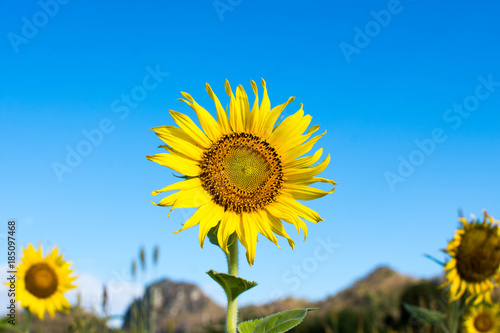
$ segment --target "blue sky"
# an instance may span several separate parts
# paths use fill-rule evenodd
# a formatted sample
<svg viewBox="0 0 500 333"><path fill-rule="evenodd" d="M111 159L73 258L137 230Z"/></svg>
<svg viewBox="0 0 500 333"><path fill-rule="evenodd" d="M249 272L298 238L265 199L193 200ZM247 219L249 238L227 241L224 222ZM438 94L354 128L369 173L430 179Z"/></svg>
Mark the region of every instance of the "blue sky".
<svg viewBox="0 0 500 333"><path fill-rule="evenodd" d="M148 128L173 124L168 109L184 112L194 118L194 112L178 99L185 90L212 113L215 109L203 86L208 81L224 105L228 100L223 87L226 77L234 88L241 83L251 96L250 80L266 79L272 105L281 104L291 95L297 98L284 112L288 116L303 103L305 111L328 132L318 144L333 157L323 176L339 182L335 193L310 204L326 221L309 227L308 241L295 234L296 250L292 251L283 240L281 250L260 236L254 267L241 264L241 277L260 282L259 287L241 297L241 304L261 303L277 297L292 295L315 300L337 292L382 263L403 273L421 277L440 275L440 267L422 256L425 252L443 259L439 251L454 234L458 209L480 215L483 208L500 219L499 169L500 161L500 62L498 5L493 3L410 1L287 1L286 5L259 0L190 2L150 1L59 1L3 1L0 25L0 221L18 220L18 246L40 242L46 247L58 245L80 274L97 284L133 285L126 273L142 245L149 251L158 243L162 255L155 276L194 282L221 303L225 297L204 271L225 271L225 258L215 246L198 247L197 228L173 235L193 210L179 210L167 218L168 209L152 206L150 193L176 180L170 171L146 160L161 142ZM67 156L79 151L85 152L79 158ZM116 294L128 292L117 287ZM322 243L332 244L323 250Z"/></svg>

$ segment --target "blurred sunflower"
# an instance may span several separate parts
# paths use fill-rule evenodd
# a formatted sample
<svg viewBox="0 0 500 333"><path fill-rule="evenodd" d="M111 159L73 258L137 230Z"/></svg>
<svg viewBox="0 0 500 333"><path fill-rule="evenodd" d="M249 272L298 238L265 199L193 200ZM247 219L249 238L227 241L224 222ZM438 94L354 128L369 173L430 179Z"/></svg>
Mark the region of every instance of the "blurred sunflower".
<svg viewBox="0 0 500 333"><path fill-rule="evenodd" d="M468 315L464 319L464 329L466 333L500 333L500 326L499 305L495 304L494 306L490 305L483 305L476 307L472 307Z"/></svg>
<svg viewBox="0 0 500 333"><path fill-rule="evenodd" d="M168 186L151 194L156 195L165 191L179 191L162 199L157 205L178 208L199 207L196 211L184 224L182 230L199 225L199 240L201 247L211 228L218 226L217 236L220 247L228 254L228 239L234 232L246 250L247 261L253 265L258 232L277 245L276 234L287 238L289 245L294 249L294 243L283 227L282 221L294 224L298 232L302 229L307 237L307 227L303 219L315 223L323 220L315 211L296 201L316 199L332 193L334 188L328 192L307 186L317 182L337 184L333 181L315 176L326 168L330 159L329 155L320 163L313 166L321 157L322 149L317 150L312 156L299 157L309 152L313 146L325 133L311 137L318 130L319 124L308 129L312 116L304 114L302 107L294 114L277 123L281 113L294 98L290 97L286 103L271 108L265 83L262 79L264 92L260 108L257 87L254 81L250 81L256 98L251 109L246 92L241 85L237 87L235 97L226 79L225 89L230 98L229 117L209 85L205 86L216 107L217 121L187 93L181 92L185 99L181 99L195 110L202 130L186 115L171 110L170 114L179 127L169 126L156 127L152 129L167 144L162 146L168 152L146 156L151 160L185 175L185 180Z"/></svg>
<svg viewBox="0 0 500 333"><path fill-rule="evenodd" d="M474 218L469 222L464 218L459 219L462 223L463 227L457 230L454 239L450 241L445 251L453 258L445 265L446 281L442 286L451 285L450 290L450 302L457 300L468 290L470 295L466 301L468 302L475 298L475 304L478 304L484 300L491 303L491 292L498 280L500 269L500 231L494 219L484 211L484 220L481 222Z"/></svg>
<svg viewBox="0 0 500 333"><path fill-rule="evenodd" d="M53 318L56 310L62 311L71 308L63 293L75 287L71 282L77 278L69 276L73 271L69 269L71 263L66 262L62 259L63 255L58 255L58 249L54 248L50 255L43 257L41 247L36 251L32 244L29 244L27 249L23 249L23 255L21 259L21 263L17 265L16 294L16 301L20 301L22 306L28 309L42 320L46 309Z"/></svg>

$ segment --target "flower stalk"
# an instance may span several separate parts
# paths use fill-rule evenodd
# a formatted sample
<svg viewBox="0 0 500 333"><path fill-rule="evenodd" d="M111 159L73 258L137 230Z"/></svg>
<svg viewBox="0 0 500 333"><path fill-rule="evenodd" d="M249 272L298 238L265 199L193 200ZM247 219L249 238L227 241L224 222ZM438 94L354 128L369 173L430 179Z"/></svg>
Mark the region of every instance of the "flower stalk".
<svg viewBox="0 0 500 333"><path fill-rule="evenodd" d="M228 302L227 306L226 329L226 333L237 333L237 317L238 313L237 304L237 298L232 296L233 295L227 294ZM238 277L238 239L236 238L228 248L229 252L227 256L228 266L228 274L233 276Z"/></svg>
<svg viewBox="0 0 500 333"><path fill-rule="evenodd" d="M25 333L29 333L30 332L31 320L31 313L29 309L30 308L25 308L26 318L26 322L24 331Z"/></svg>

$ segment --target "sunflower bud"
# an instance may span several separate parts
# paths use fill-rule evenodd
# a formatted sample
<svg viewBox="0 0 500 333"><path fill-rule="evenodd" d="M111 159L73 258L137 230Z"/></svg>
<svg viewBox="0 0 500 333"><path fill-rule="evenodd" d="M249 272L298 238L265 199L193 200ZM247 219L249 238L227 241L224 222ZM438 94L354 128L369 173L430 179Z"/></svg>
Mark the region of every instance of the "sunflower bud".
<svg viewBox="0 0 500 333"><path fill-rule="evenodd" d="M145 256L145 252L144 248L141 248L140 253L140 261L142 270L144 271L146 267Z"/></svg>
<svg viewBox="0 0 500 333"><path fill-rule="evenodd" d="M103 285L102 306L103 312L106 316L107 314L108 296L108 294L107 290L106 285Z"/></svg>
<svg viewBox="0 0 500 333"><path fill-rule="evenodd" d="M154 265L157 265L159 256L159 247L157 246L155 246L154 251L153 257L153 261Z"/></svg>
<svg viewBox="0 0 500 333"><path fill-rule="evenodd" d="M136 276L136 269L137 269L136 265L136 261L134 259L132 262L131 269L131 273L133 278L137 277Z"/></svg>

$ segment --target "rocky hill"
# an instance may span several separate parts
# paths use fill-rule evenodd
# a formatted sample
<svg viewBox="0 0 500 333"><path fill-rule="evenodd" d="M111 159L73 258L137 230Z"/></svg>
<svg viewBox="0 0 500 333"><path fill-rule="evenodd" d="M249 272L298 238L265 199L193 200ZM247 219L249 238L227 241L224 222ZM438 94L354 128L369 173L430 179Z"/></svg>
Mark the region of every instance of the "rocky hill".
<svg viewBox="0 0 500 333"><path fill-rule="evenodd" d="M248 306L240 309L240 320L259 318L277 312L299 308L314 307L319 309L311 313L308 320L318 322L318 318L327 316L333 313L337 313L345 309L352 311L364 311L368 308L376 309L378 320L383 320L386 316L399 317L399 308L401 295L408 286L415 284L418 280L398 273L387 267L379 267L346 289L320 302L313 302L291 298L283 299L272 303L256 306ZM156 326L157 332L212 332L223 331L225 309L216 304L202 293L200 289L194 285L185 283L176 283L163 279L147 288L144 298L131 305L125 317L124 330L130 330L130 320L134 307L137 313L153 309L157 312ZM156 294L154 301L150 298L152 294Z"/></svg>
<svg viewBox="0 0 500 333"><path fill-rule="evenodd" d="M149 327L150 323L144 322L147 313L155 313L155 324L157 332L174 332L178 333L183 332L206 332L205 327L209 327L218 323L225 315L225 308L220 307L204 294L197 286L187 283L177 283L167 280L162 280L149 286L146 290L143 298L133 302L126 312L123 329L129 331L132 326L141 327Z"/></svg>
<svg viewBox="0 0 500 333"><path fill-rule="evenodd" d="M291 298L283 299L272 303L255 306L247 306L240 309L240 321L258 318L277 312L300 308L319 308L307 315L303 324L291 331L296 333L333 332L386 332L390 329L400 329L407 331L409 315L402 307L402 302L428 307L444 291L435 288L442 281L432 280L420 280L400 274L387 267L378 267L342 291L317 302ZM124 316L123 332L153 331L150 327L155 326L154 332L182 333L187 332L199 333L203 332L212 333L224 331L225 309L214 302L195 285L187 283L178 283L165 279L149 285L142 298L137 300L130 305ZM68 314L59 314L54 318L41 322L34 317L31 332L116 332L105 327L106 319L86 312L78 305ZM0 324L0 332L11 332L2 329ZM22 323L22 313L20 319Z"/></svg>
<svg viewBox="0 0 500 333"><path fill-rule="evenodd" d="M397 317L398 306L400 298L404 290L409 286L417 282L417 279L400 274L387 267L383 266L376 269L363 278L357 281L351 286L335 295L332 296L323 301L316 303L319 310L318 312L326 312L339 311L346 308L357 309L368 305L376 307L379 312L389 313Z"/></svg>

